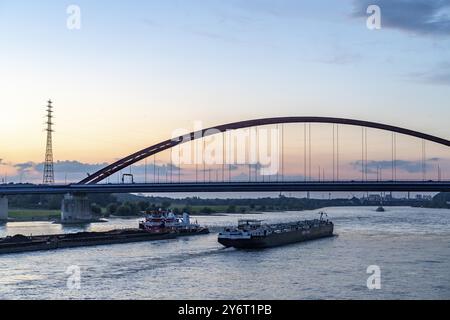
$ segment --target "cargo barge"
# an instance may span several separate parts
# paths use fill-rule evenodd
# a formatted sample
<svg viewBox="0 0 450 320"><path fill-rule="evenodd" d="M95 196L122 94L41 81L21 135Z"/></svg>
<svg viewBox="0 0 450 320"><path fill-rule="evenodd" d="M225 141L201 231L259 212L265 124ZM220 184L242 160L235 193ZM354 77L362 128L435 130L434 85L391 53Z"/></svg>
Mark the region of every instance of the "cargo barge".
<svg viewBox="0 0 450 320"><path fill-rule="evenodd" d="M227 247L232 247L242 249L257 249L274 247L294 243L306 241L333 236L334 225L331 221L323 219L324 213L320 213L320 219L301 221L292 223L274 224L270 225L264 224L259 220L240 220L237 228L230 227L219 233L218 242Z"/></svg>
<svg viewBox="0 0 450 320"><path fill-rule="evenodd" d="M172 239L182 236L191 236L205 234L209 233L208 228L195 224L191 224L189 215L184 214L183 219L158 213L158 215L153 214L144 221L139 222L139 229L123 229L100 232L85 232L61 234L31 236L17 235L4 238L0 238L0 254L16 253L82 247L128 243Z"/></svg>
<svg viewBox="0 0 450 320"><path fill-rule="evenodd" d="M113 230L105 232L85 232L66 234L32 236L16 235L0 239L0 254L17 253L35 251L53 250L69 248L93 246L126 243L172 239L177 237L176 232L171 232L151 233L136 229L124 229L122 230Z"/></svg>

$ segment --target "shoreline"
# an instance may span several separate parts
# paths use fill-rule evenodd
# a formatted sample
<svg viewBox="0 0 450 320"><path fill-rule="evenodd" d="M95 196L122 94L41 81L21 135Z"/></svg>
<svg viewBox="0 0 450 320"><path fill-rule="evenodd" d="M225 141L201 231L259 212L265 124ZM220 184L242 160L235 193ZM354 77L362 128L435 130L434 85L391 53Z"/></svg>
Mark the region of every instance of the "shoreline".
<svg viewBox="0 0 450 320"><path fill-rule="evenodd" d="M68 225L73 224L102 223L108 222L108 220L121 219L126 220L143 219L146 215L132 216L116 216L112 215L108 217L101 217L97 218L87 221L80 221L68 222L62 223L60 218L50 216L22 217L10 217L5 221L0 222L0 225L5 224L11 222L46 222L58 224L64 224ZM266 213L287 212L292 212L299 211L297 212L320 210L336 206L325 206L319 208L300 210L296 209L288 210L270 210L260 211L238 212L217 212L209 214L205 213L195 213L191 214L191 217L219 217L229 215L262 215ZM385 208L405 207L416 208L432 209L437 210L448 210L448 208L432 208L428 207L408 206L382 206ZM377 209L377 205L369 205L365 206L360 207L373 208ZM22 209L13 209L17 211ZM29 211L29 209L25 209L23 210Z"/></svg>

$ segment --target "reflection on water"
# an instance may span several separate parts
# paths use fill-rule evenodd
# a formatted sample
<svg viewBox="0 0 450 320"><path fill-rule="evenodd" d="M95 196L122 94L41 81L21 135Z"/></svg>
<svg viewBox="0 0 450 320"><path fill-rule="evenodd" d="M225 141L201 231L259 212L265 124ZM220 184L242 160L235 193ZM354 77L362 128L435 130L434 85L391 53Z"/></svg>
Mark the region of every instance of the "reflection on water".
<svg viewBox="0 0 450 320"><path fill-rule="evenodd" d="M450 299L450 210L437 210L417 208L387 208L387 212L379 213L373 208L327 208L326 210L335 223L338 237L258 251L243 251L223 248L217 242L217 234L147 243L137 243L0 256L0 298L13 299L71 299L76 298L107 299L303 299L354 298L358 299L399 298ZM0 236L18 234L44 234L90 230L97 231L123 228L136 227L138 219L129 220L113 219L106 223L67 227L46 222L9 223L0 227ZM240 217L262 219L268 222L282 222L317 217L317 211L302 212L268 213L261 215L234 215L195 217L200 223L210 226L214 232L225 226L235 224ZM369 291L366 286L367 277L366 270L369 265L379 265L382 272L382 290ZM81 290L68 290L66 269L73 264L81 268Z"/></svg>

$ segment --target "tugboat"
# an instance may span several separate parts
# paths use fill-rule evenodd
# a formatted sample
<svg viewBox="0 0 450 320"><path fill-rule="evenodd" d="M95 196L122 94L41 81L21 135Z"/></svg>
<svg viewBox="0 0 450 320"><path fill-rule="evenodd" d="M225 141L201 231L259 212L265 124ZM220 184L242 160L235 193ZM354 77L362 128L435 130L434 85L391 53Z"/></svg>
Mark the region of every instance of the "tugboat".
<svg viewBox="0 0 450 320"><path fill-rule="evenodd" d="M320 219L309 220L290 223L276 224L269 225L263 224L261 220L239 220L238 227L231 227L226 229L219 233L218 242L227 247L232 247L242 249L257 249L273 247L294 243L306 241L333 236L334 224L330 221L323 218L327 214L320 212Z"/></svg>
<svg viewBox="0 0 450 320"><path fill-rule="evenodd" d="M380 203L379 207L376 209L376 212L384 212L386 211L383 205L383 200L381 200Z"/></svg>
<svg viewBox="0 0 450 320"><path fill-rule="evenodd" d="M201 226L197 223L191 223L189 214L183 212L183 216L181 217L176 216L172 211L163 211L160 209L159 211L155 211L150 214L146 217L145 221L140 221L139 225L139 229L149 231L153 233L166 232L174 232L181 236L186 235L192 235L209 234L209 229Z"/></svg>

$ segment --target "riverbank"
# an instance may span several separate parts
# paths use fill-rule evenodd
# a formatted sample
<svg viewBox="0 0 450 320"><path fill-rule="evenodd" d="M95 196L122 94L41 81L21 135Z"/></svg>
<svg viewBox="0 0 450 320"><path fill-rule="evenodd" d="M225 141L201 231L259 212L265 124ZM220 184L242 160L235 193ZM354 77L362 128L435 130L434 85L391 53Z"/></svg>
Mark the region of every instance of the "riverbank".
<svg viewBox="0 0 450 320"><path fill-rule="evenodd" d="M47 222L61 223L61 210L22 209L13 209L9 211L9 215L8 222ZM201 208L194 208L190 211L192 217L217 216L222 216L228 214L262 214L262 212L252 211L251 212L249 207L244 210L232 212L227 212L224 210L224 206L212 206L208 208L207 212L202 212ZM114 215L103 215L103 216L92 220L92 222L104 222L104 219L135 219L142 218L146 215L143 213L138 215L128 215L124 216ZM181 208L174 207L173 210L177 209L181 210Z"/></svg>
<svg viewBox="0 0 450 320"><path fill-rule="evenodd" d="M379 206L382 198L373 193L372 197L336 199L301 198L281 195L278 197L250 198L205 199L197 197L177 198L162 197L128 194L110 194L108 195L90 195L88 200L92 203L91 210L97 219L113 217L136 219L144 216L144 212L150 212L161 208L166 209L171 208L176 215L186 212L193 216L205 217L210 216L218 216L226 214L261 214L265 212L276 212L318 210L327 207L354 207L363 206L368 207ZM11 209L9 213L9 221L27 222L32 221L44 221L59 222L62 216L58 207L62 200L57 197L48 196L36 197L13 196L9 198L9 204ZM416 198L412 199L400 198L389 198L383 199L383 205L390 207L398 206L405 207L409 206L414 207L443 208L450 206L450 194L446 193L437 194L432 200L428 198Z"/></svg>
<svg viewBox="0 0 450 320"><path fill-rule="evenodd" d="M345 207L344 203L348 203L347 207L356 207L356 200L329 200L286 198L282 197L279 199L261 199L257 200L253 199L246 204L243 203L243 199L228 200L232 204L213 204L216 200L205 200L205 205L191 205L187 202L183 203L165 203L163 207L170 207L176 215L187 211L192 217L209 217L229 215L260 215L265 213L298 211L319 210L329 207ZM10 209L8 222L32 222L47 221L57 223L61 222L61 210L33 209ZM102 219L135 219L144 218L146 210L137 210L136 214L120 215L108 212L108 207L99 207L100 210L93 222L102 222ZM414 200L408 201L396 200L385 203L385 207L427 207L426 202ZM360 204L361 207L378 207L380 203L376 201ZM271 201L275 201L278 205L269 205ZM144 207L148 207L150 203L145 203ZM156 204L153 209L160 208ZM298 204L303 202L304 206Z"/></svg>

